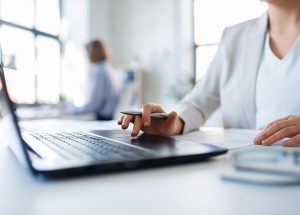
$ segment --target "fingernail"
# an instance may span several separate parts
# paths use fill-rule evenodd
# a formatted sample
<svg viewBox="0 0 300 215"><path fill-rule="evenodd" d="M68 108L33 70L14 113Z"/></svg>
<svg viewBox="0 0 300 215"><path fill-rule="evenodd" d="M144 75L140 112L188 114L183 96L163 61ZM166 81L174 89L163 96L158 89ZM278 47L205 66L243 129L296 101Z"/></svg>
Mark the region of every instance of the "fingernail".
<svg viewBox="0 0 300 215"><path fill-rule="evenodd" d="M147 121L145 121L144 124L144 126L149 126L149 122Z"/></svg>
<svg viewBox="0 0 300 215"><path fill-rule="evenodd" d="M264 140L262 141L262 145L267 145L268 141Z"/></svg>

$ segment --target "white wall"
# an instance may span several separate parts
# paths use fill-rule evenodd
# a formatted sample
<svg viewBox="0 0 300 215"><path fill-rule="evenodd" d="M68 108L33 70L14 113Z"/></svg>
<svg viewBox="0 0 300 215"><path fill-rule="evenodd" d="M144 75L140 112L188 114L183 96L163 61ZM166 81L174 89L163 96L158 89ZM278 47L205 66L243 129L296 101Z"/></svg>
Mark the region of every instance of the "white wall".
<svg viewBox="0 0 300 215"><path fill-rule="evenodd" d="M89 39L97 39L99 38L109 45L110 48L111 44L111 26L112 22L111 15L111 11L112 1L110 0L89 0L88 5L89 3L88 10L88 17L89 21L88 25L89 29Z"/></svg>

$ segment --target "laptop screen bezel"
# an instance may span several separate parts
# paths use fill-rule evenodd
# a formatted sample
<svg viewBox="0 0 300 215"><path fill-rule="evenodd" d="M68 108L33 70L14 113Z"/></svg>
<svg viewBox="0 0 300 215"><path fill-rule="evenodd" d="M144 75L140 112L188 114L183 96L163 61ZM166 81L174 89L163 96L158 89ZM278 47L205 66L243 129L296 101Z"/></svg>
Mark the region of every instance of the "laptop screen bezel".
<svg viewBox="0 0 300 215"><path fill-rule="evenodd" d="M16 152L16 148L12 147L11 143L9 143L10 148L11 148L20 161L29 167L29 169L33 172L35 172L33 167L27 150L26 145L21 135L20 130L18 123L17 117L13 109L13 104L8 94L5 78L3 65L2 56L2 52L0 49L0 76L2 87L3 94L5 101L7 105L8 111L11 117L10 117L12 121L13 129L15 129L15 139L19 142L14 144L21 148L18 149L20 153Z"/></svg>

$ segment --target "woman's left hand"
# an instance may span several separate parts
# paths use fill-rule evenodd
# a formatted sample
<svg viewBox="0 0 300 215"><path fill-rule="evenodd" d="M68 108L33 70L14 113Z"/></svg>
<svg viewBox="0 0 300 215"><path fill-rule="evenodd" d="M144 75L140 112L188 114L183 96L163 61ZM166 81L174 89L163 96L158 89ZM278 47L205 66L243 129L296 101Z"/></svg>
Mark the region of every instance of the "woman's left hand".
<svg viewBox="0 0 300 215"><path fill-rule="evenodd" d="M293 116L291 115L277 120L272 122L259 134L257 136L254 140L254 144L259 145L263 144L261 145L269 146L278 141L284 138L290 138L282 144L283 146L288 147L297 146L295 145L300 145L300 116Z"/></svg>

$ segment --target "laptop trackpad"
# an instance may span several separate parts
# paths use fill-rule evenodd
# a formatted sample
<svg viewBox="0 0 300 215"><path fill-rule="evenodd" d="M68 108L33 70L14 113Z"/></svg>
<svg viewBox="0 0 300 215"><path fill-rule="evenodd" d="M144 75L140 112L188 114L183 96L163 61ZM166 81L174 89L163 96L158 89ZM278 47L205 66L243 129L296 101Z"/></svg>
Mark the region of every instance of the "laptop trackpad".
<svg viewBox="0 0 300 215"><path fill-rule="evenodd" d="M93 133L97 135L106 137L111 139L116 140L127 143L146 148L154 150L156 150L163 147L174 148L176 140L174 138L155 135L151 135L142 133L139 136L135 137L131 137L131 136L129 131L115 130L97 130L95 131L91 131L91 133Z"/></svg>

